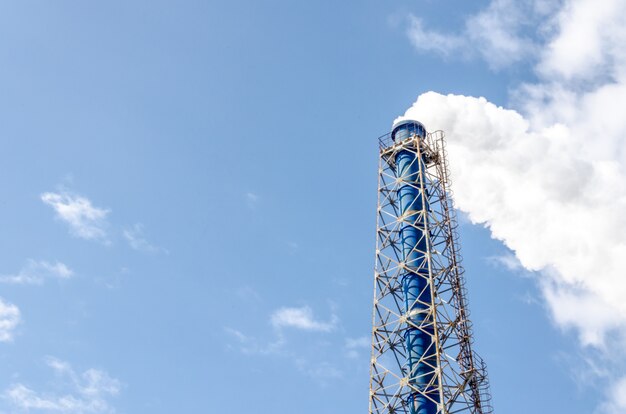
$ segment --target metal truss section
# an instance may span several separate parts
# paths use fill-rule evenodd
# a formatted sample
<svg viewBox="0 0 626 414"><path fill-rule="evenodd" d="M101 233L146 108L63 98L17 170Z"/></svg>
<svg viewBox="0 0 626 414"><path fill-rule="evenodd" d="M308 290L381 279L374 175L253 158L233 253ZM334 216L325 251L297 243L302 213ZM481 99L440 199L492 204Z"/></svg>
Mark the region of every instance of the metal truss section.
<svg viewBox="0 0 626 414"><path fill-rule="evenodd" d="M493 412L485 363L472 349L472 332L458 242L457 221L452 204L444 132L437 131L429 134L412 133L406 138L393 140L390 133L380 138L380 153L377 220L377 236L374 293L369 414L421 413L454 414L459 413L488 414ZM420 302L417 312L408 304L403 280L408 273L414 278L423 278L421 286L430 289L429 300ZM406 244L401 233L412 226L419 226L419 233L426 243L415 242L414 254L423 258L418 265L407 262ZM417 211L414 207L409 214L401 207L400 196L403 186L414 186L416 191L424 200ZM430 340L418 361L411 361L409 331L428 336ZM410 181L398 171L399 153L413 153L413 162L420 163ZM421 409L415 404L419 400L423 407L431 404L432 409Z"/></svg>

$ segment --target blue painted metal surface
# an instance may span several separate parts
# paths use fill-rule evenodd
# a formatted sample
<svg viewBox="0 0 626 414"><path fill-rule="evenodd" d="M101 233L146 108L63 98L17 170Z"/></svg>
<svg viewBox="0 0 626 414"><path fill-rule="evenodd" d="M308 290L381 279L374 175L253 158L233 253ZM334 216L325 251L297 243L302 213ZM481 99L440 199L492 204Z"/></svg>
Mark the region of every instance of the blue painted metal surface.
<svg viewBox="0 0 626 414"><path fill-rule="evenodd" d="M427 258L426 216L420 213L428 209L427 200L427 189L422 187L419 173L423 171L425 162L419 162L416 152L402 149L395 157L396 175L403 180L398 192L400 215L404 218L400 232L402 248L402 257L406 267L402 279L402 284L405 303L405 310L409 324L404 334L409 372L409 383L430 397L414 393L409 398L410 414L436 414L439 397L438 385L433 370L437 365L434 340L434 328L431 319L421 328L415 328L424 324L432 299ZM403 121L394 125L391 136L396 143L416 134L425 138L426 131L423 125L415 121ZM420 362L424 355L428 356Z"/></svg>

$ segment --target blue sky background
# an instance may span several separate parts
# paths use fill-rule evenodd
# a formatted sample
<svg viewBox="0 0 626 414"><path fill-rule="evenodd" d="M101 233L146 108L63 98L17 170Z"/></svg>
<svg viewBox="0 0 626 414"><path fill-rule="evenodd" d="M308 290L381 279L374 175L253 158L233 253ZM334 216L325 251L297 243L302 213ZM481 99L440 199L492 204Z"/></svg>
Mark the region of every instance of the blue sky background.
<svg viewBox="0 0 626 414"><path fill-rule="evenodd" d="M479 59L452 60L416 51L406 36L407 17L411 12L439 30L455 30L467 15L483 9L489 2L443 1L346 2L240 1L130 2L24 1L0 3L0 189L0 275L38 274L41 283L2 283L0 297L20 310L20 323L12 330L12 340L0 343L0 412L216 413L220 412L311 413L367 412L369 352L375 233L377 138L423 91L482 96L499 105L507 105L512 85L535 80L528 64L495 70ZM524 270L507 268L497 258L511 253L484 228L462 219L461 236L477 348L488 364L497 413L591 413L602 397L594 384L581 384L572 372L580 357L574 334L561 332L548 317L533 278ZM80 237L41 197L45 192L85 199L102 212L96 237ZM299 309L316 325L280 323L276 316L286 308ZM65 265L73 273L64 279L41 263ZM14 396L18 385L23 397L34 405L20 407ZM72 405L58 405L63 397L74 398Z"/></svg>

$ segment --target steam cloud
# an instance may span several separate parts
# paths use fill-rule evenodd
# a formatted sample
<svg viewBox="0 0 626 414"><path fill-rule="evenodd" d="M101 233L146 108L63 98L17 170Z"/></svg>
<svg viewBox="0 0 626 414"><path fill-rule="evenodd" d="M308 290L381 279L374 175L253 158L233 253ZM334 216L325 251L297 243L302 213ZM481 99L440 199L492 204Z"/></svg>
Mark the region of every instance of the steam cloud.
<svg viewBox="0 0 626 414"><path fill-rule="evenodd" d="M456 206L468 214L473 223L486 223L494 237L504 242L516 255L522 265L529 270L543 272L542 290L558 323L578 329L584 345L604 346L606 335L615 329L626 326L626 282L622 274L626 264L626 190L622 165L615 160L592 157L584 149L590 138L575 125L568 127L557 123L538 130L531 129L528 121L517 112L497 107L484 99L453 95L445 96L430 92L420 96L415 104L406 113L405 118L422 120L429 129L443 129L448 136L448 146ZM599 134L592 135L598 143Z"/></svg>
<svg viewBox="0 0 626 414"><path fill-rule="evenodd" d="M608 379L615 384L607 396L609 401L599 408L605 412L626 412L626 400L621 395L626 379L620 371L626 352L626 118L626 30L622 24L626 19L626 3L619 1L570 0L563 3L560 9L546 19L554 28L553 33L538 49L535 71L539 79L537 83L518 86L513 96L515 110L498 107L485 99L456 95L443 95L432 92L422 94L402 118L420 120L431 130L441 129L446 131L456 207L468 213L472 222L485 224L495 238L500 240L513 251L524 268L541 273L538 282L553 319L560 327L577 331L583 349L594 348L618 367ZM421 29L420 36L435 36Z"/></svg>

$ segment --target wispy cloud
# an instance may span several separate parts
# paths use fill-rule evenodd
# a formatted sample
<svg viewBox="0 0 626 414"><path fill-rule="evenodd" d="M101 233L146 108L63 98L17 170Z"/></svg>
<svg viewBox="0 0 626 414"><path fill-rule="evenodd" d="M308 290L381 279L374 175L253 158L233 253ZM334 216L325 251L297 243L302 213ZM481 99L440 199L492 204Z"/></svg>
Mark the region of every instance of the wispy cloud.
<svg viewBox="0 0 626 414"><path fill-rule="evenodd" d="M240 300L244 300L248 305L255 304L262 301L262 297L256 289L249 285L242 285L234 291L236 295Z"/></svg>
<svg viewBox="0 0 626 414"><path fill-rule="evenodd" d="M509 271L520 271L525 269L522 265L517 257L514 254L508 253L497 256L493 256L487 257L487 262L495 267L503 267Z"/></svg>
<svg viewBox="0 0 626 414"><path fill-rule="evenodd" d="M155 246L152 244L145 238L143 230L144 228L141 223L136 223L132 228L128 228L123 230L123 236L126 240L131 248L135 250L144 252L149 253L169 253L165 249Z"/></svg>
<svg viewBox="0 0 626 414"><path fill-rule="evenodd" d="M315 319L311 308L307 306L291 308L286 307L276 310L271 316L271 324L276 328L293 328L308 331L329 332L335 329L338 322L338 317L334 313L331 317L330 321L321 321Z"/></svg>
<svg viewBox="0 0 626 414"><path fill-rule="evenodd" d="M467 18L460 33L443 33L426 29L423 20L413 15L409 16L408 36L414 47L420 51L437 53L445 57L460 57L469 58L473 56L481 56L493 69L499 69L525 59L536 54L537 49L534 42L523 35L523 27L545 20L546 11L540 7L536 7L533 1L499 0L492 0L487 8Z"/></svg>
<svg viewBox="0 0 626 414"><path fill-rule="evenodd" d="M345 343L346 348L348 349L369 348L371 345L371 339L367 337L358 337L356 338L346 338Z"/></svg>
<svg viewBox="0 0 626 414"><path fill-rule="evenodd" d="M272 340L268 342L264 342L252 336L246 334L236 329L228 327L224 329L226 333L235 338L237 342L237 349L242 353L246 355L267 355L280 353L285 354L283 346L287 343L282 335L278 335Z"/></svg>
<svg viewBox="0 0 626 414"><path fill-rule="evenodd" d="M255 208L258 203L260 199L260 196L252 192L246 192L245 194L246 204L247 204L249 208Z"/></svg>
<svg viewBox="0 0 626 414"><path fill-rule="evenodd" d="M359 337L355 338L346 338L344 348L345 346L346 356L353 359L357 358L363 353L370 349L371 345L371 339L367 337Z"/></svg>
<svg viewBox="0 0 626 414"><path fill-rule="evenodd" d="M245 355L254 355L266 357L281 358L291 362L297 371L313 380L319 385L323 387L334 381L344 378L344 372L354 370L354 363L353 359L364 353L369 346L369 341L366 337L344 338L341 334L339 319L335 312L335 306L331 303L331 315L328 320L321 320L315 317L313 310L309 306L295 307L282 307L277 309L269 315L269 323L274 329L270 331L271 338L256 337L240 330L228 327L223 330L233 340L226 346L232 350L236 350Z"/></svg>
<svg viewBox="0 0 626 414"><path fill-rule="evenodd" d="M12 274L0 275L0 283L17 284L34 284L39 285L43 284L46 279L68 279L72 277L74 273L68 266L63 263L57 261L53 263L45 261L37 261L30 259L27 263L19 272Z"/></svg>
<svg viewBox="0 0 626 414"><path fill-rule="evenodd" d="M601 407L605 413L610 414L623 414L626 410L626 375L617 381L616 380L609 389L608 394L608 398L604 405Z"/></svg>
<svg viewBox="0 0 626 414"><path fill-rule="evenodd" d="M465 44L464 38L459 35L444 34L433 31L426 30L422 19L411 15L409 18L409 27L407 32L410 40L416 49L423 51L428 51L435 52L444 56L449 56L456 53L464 48Z"/></svg>
<svg viewBox="0 0 626 414"><path fill-rule="evenodd" d="M97 369L90 369L78 374L69 363L55 358L47 358L46 363L55 372L57 379L54 389L66 389L62 392L36 391L21 383L13 384L5 390L2 396L12 407L21 411L32 412L55 412L68 414L107 413L115 413L115 409L110 404L110 398L118 395L121 389L120 381L111 377L105 372Z"/></svg>
<svg viewBox="0 0 626 414"><path fill-rule="evenodd" d="M11 342L14 338L14 332L16 328L21 321L21 314L19 309L16 305L6 302L0 297L0 342Z"/></svg>
<svg viewBox="0 0 626 414"><path fill-rule="evenodd" d="M290 254L294 254L298 251L299 247L299 244L293 241L288 241L287 244L289 251Z"/></svg>
<svg viewBox="0 0 626 414"><path fill-rule="evenodd" d="M106 229L108 225L106 219L111 210L94 206L90 200L82 196L65 192L58 193L50 192L46 192L41 195L41 200L55 210L57 217L69 225L71 234L77 237L88 240L98 240L104 242L108 242Z"/></svg>
<svg viewBox="0 0 626 414"><path fill-rule="evenodd" d="M295 363L298 370L314 380L324 387L327 386L330 381L342 378L343 376L343 371L338 367L336 365L326 361L318 361L312 362L305 359L297 359Z"/></svg>

